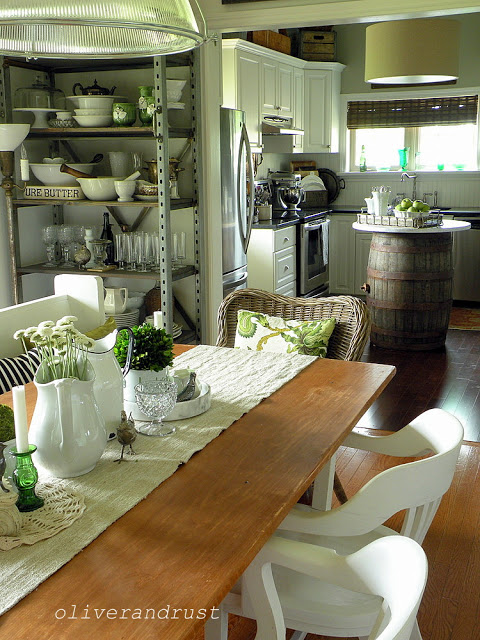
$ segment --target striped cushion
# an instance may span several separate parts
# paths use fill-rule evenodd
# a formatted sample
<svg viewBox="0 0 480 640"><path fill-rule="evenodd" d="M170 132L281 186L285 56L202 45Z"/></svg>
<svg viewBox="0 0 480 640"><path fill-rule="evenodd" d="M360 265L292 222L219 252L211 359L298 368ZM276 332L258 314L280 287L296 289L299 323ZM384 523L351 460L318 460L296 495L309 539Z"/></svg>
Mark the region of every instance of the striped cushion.
<svg viewBox="0 0 480 640"><path fill-rule="evenodd" d="M13 386L22 385L32 381L35 373L40 364L40 360L36 348L29 351L30 358L25 354L16 357L0 359L0 393L4 393L10 390Z"/></svg>

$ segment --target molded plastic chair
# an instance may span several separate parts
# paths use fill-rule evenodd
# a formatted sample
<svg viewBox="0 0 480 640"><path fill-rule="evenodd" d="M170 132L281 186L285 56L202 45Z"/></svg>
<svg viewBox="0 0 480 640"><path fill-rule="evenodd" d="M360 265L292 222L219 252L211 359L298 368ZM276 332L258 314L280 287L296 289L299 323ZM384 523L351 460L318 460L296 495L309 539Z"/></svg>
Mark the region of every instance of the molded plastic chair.
<svg viewBox="0 0 480 640"><path fill-rule="evenodd" d="M412 540L401 537L387 538L375 541L351 555L342 556L331 550L274 536L266 544L245 572L236 593L230 593L222 603L218 620L210 620L206 628L206 640L225 640L227 635L228 612L256 619L257 623L256 640L285 640L286 628L302 632L338 637L367 637L371 640L422 640L415 619L427 579L427 560L422 548Z"/></svg>
<svg viewBox="0 0 480 640"><path fill-rule="evenodd" d="M280 295L257 289L248 288L235 291L226 296L219 308L218 315L218 326L219 334L216 345L230 347L234 346L237 323L237 312L241 309L259 312L286 319L292 319L304 321L328 319L334 317L337 323L329 341L327 353L327 358L346 360L360 360L367 342L370 331L370 318L368 310L364 302L352 296L335 296L320 298L299 298Z"/></svg>

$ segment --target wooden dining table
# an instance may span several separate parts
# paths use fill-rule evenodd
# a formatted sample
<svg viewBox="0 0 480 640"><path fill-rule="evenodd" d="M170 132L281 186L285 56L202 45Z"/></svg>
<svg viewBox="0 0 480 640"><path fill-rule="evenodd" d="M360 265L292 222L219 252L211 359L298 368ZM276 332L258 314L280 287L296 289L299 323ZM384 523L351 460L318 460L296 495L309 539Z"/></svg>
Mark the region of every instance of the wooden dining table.
<svg viewBox="0 0 480 640"><path fill-rule="evenodd" d="M395 367L387 365L318 359L242 417L182 466L147 497L109 527L81 552L0 617L1 637L23 640L73 640L88 637L116 640L183 640L191 638L204 624L254 557L363 415L395 375ZM31 383L27 389L27 408L30 415L35 402L35 388ZM4 394L0 402L11 403L10 394ZM190 347L175 346L176 355Z"/></svg>

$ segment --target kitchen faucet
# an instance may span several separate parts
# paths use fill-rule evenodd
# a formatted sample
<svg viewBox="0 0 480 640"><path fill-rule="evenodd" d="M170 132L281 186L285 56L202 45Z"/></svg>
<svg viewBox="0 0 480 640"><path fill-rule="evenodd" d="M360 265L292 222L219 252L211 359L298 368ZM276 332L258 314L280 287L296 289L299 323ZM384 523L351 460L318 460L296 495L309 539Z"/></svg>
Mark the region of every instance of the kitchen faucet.
<svg viewBox="0 0 480 640"><path fill-rule="evenodd" d="M416 200L416 183L417 175L415 174L410 174L407 172L403 172L401 175L401 182L404 182L405 178L413 179L412 202Z"/></svg>

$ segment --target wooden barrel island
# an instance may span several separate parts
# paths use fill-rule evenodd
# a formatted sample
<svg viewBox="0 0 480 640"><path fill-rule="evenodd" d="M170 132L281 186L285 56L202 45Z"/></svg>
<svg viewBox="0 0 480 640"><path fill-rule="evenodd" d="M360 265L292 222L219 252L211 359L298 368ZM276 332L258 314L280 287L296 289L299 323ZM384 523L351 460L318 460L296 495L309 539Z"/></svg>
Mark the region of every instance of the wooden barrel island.
<svg viewBox="0 0 480 640"><path fill-rule="evenodd" d="M422 228L385 226L353 223L354 230L372 233L366 283L367 305L372 317L371 342L379 347L406 350L429 350L442 347L445 342L452 303L453 273L453 233L470 229L470 222L447 220L440 226Z"/></svg>

